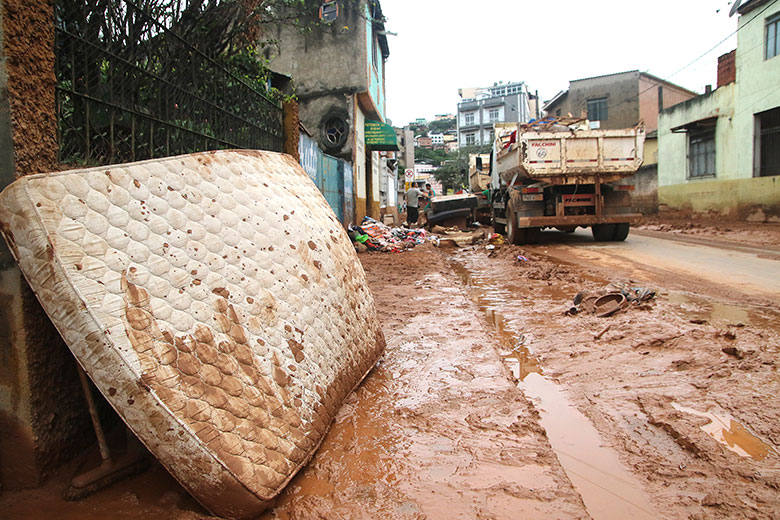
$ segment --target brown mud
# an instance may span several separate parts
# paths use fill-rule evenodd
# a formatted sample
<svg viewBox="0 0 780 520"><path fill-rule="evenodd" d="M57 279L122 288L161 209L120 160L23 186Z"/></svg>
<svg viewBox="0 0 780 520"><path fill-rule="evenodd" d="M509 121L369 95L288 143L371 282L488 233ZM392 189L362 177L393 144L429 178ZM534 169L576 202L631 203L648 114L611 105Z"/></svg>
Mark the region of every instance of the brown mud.
<svg viewBox="0 0 780 520"><path fill-rule="evenodd" d="M604 255L569 263L559 258L570 252L550 243L521 248L504 244L497 254L478 247L461 250L453 257L476 283L476 293L501 294L491 304L498 307L546 377L557 385L595 428L645 490L659 518L774 518L780 504L780 459L776 450L780 439L780 409L772 405L780 385L775 361L780 347L780 313L775 305L760 305L753 296L734 291L729 300L709 297L714 288L666 273L665 278ZM653 300L603 319L585 313L572 316L563 315L579 290L600 290L612 282L630 282L630 286L654 288L659 295ZM554 448L556 444L554 428L542 421ZM687 286L689 291L667 290L663 281L674 287ZM533 400L542 410L546 407L544 395ZM519 253L530 259L526 262L517 261ZM566 468L566 455L557 454Z"/></svg>
<svg viewBox="0 0 780 520"><path fill-rule="evenodd" d="M377 518L399 519L620 518L775 518L780 507L780 409L774 405L780 386L776 363L780 342L780 312L773 302L734 290L729 298L712 298L718 288L601 255L562 261L574 248L547 244L523 247L502 245L491 251L479 244L445 251L423 246L402 254L361 254L387 342L387 352L358 389L348 397L315 457L293 480L262 519ZM0 509L11 518L144 518L203 518L209 515L157 464L152 469L77 503L64 503L58 496L70 475L63 472L38 490L0 495ZM587 313L564 315L579 290L600 291L612 282L656 290L656 298L603 319Z"/></svg>
<svg viewBox="0 0 780 520"><path fill-rule="evenodd" d="M515 384L510 371L501 361L498 342L487 327L477 307L464 295L455 276L440 253L428 245L403 254L379 254L362 256L388 345L385 355L359 388L346 400L325 440L309 464L292 481L263 519L357 518L420 519L481 519L525 517L532 518L587 518L587 511L547 440L537 412ZM55 511L58 518L201 518L207 514L159 466L75 504L58 498L70 474L62 473L43 489L0 496L0 507L13 518L50 518Z"/></svg>
<svg viewBox="0 0 780 520"><path fill-rule="evenodd" d="M748 222L716 215L692 215L681 212L663 212L656 215L649 215L644 217L637 229L681 237L702 238L719 241L725 244L740 244L766 247L780 250L780 222Z"/></svg>

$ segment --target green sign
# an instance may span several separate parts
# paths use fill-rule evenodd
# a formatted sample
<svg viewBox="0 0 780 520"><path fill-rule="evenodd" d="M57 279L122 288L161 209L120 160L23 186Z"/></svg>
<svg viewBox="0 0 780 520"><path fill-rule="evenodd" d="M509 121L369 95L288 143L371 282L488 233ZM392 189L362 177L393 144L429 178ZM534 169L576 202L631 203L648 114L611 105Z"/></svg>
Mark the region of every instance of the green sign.
<svg viewBox="0 0 780 520"><path fill-rule="evenodd" d="M366 120L364 129L365 135L365 144L374 151L398 151L397 139L395 131L391 125L378 121Z"/></svg>

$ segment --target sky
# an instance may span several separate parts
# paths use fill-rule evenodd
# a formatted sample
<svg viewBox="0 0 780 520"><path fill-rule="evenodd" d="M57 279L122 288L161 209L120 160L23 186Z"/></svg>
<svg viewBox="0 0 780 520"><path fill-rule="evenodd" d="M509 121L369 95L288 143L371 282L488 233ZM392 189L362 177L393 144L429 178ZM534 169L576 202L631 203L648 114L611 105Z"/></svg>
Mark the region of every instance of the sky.
<svg viewBox="0 0 780 520"><path fill-rule="evenodd" d="M736 48L737 16L729 18L730 0L553 0L541 1L519 0L381 0L386 30L398 36L388 35L390 55L386 63L387 116L394 126L402 126L418 118L433 119L435 115L457 113L458 89L464 87L486 87L498 82L523 81L545 101L567 88L570 80L632 70L647 72L702 94L707 84L716 85L717 57Z"/></svg>

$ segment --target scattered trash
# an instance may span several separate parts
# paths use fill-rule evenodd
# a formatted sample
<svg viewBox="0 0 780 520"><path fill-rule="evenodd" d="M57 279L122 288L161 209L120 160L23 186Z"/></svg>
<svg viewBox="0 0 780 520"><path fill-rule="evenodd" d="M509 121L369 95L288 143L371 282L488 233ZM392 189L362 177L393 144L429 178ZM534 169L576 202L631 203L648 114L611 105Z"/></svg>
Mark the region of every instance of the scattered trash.
<svg viewBox="0 0 780 520"><path fill-rule="evenodd" d="M495 245L490 244L485 247L486 250L491 251L496 249Z"/></svg>
<svg viewBox="0 0 780 520"><path fill-rule="evenodd" d="M611 324L610 324L605 327L598 333L594 335L594 340L597 340L601 338L604 334L610 330L611 326Z"/></svg>
<svg viewBox="0 0 780 520"><path fill-rule="evenodd" d="M434 245L441 248L451 248L456 249L460 247L458 243L454 239L450 238L443 238L434 242Z"/></svg>
<svg viewBox="0 0 780 520"><path fill-rule="evenodd" d="M654 298L656 294L652 289L637 287L631 288L626 284L613 282L609 285L615 288L626 297L628 301L634 304L637 304Z"/></svg>
<svg viewBox="0 0 780 520"><path fill-rule="evenodd" d="M445 235L449 233L459 233L463 231L458 226L454 226L446 227L440 225L436 225L431 228L431 232L433 233Z"/></svg>
<svg viewBox="0 0 780 520"><path fill-rule="evenodd" d="M424 229L401 227L391 227L370 217L365 217L359 226L349 225L348 234L358 250L363 250L356 245L361 244L366 247L368 251L395 252L400 252L430 240L436 242L438 237L428 235Z"/></svg>
<svg viewBox="0 0 780 520"><path fill-rule="evenodd" d="M745 353L740 349L734 346L728 346L721 349L723 353L734 357L741 360L745 357Z"/></svg>
<svg viewBox="0 0 780 520"><path fill-rule="evenodd" d="M641 308L640 304L654 298L656 294L652 289L637 287L632 288L625 284L611 283L603 290L598 292L580 291L574 297L572 306L563 313L567 315L575 315L583 312L595 314L599 317L608 317L631 305Z"/></svg>
<svg viewBox="0 0 780 520"><path fill-rule="evenodd" d="M518 255L517 258L518 261L521 261L526 262L530 260L526 257L522 255Z"/></svg>
<svg viewBox="0 0 780 520"><path fill-rule="evenodd" d="M622 309L626 302L626 297L620 293L610 293L597 298L594 302L594 311L598 317L608 317Z"/></svg>
<svg viewBox="0 0 780 520"><path fill-rule="evenodd" d="M488 240L490 244L497 245L501 245L505 243L505 239L504 239L503 235L497 234L498 233L493 233L489 235Z"/></svg>

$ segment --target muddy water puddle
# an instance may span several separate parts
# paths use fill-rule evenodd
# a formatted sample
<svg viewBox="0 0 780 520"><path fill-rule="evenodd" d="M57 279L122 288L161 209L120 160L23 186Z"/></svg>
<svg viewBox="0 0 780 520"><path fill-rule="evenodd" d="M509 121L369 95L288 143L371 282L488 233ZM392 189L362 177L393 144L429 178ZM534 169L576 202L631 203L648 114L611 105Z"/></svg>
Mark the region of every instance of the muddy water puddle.
<svg viewBox="0 0 780 520"><path fill-rule="evenodd" d="M581 496L589 513L595 520L631 518L640 519L657 517L639 483L620 461L615 451L606 446L594 426L570 401L560 386L545 376L543 366L532 351L533 331L525 332L505 316L523 315L523 306L533 304L517 296L505 279L494 278L477 267L468 266L454 259L449 263L465 287L468 296L483 312L488 323L494 330L502 348L501 355L520 387L536 406L551 445L568 476ZM562 300L562 295L552 289L546 296Z"/></svg>
<svg viewBox="0 0 780 520"><path fill-rule="evenodd" d="M711 298L707 298L680 291L670 291L666 296L670 302L677 305L690 319L703 320L719 327L736 326L750 326L766 330L770 330L780 334L780 311L768 308L754 308L735 305Z"/></svg>
<svg viewBox="0 0 780 520"><path fill-rule="evenodd" d="M671 405L678 411L707 419L711 421L700 427L704 432L731 451L743 457L749 457L755 460L763 460L771 453L776 453L773 447L765 443L749 431L740 423L735 420L728 414L724 412L719 413L712 411L703 412L675 403Z"/></svg>

